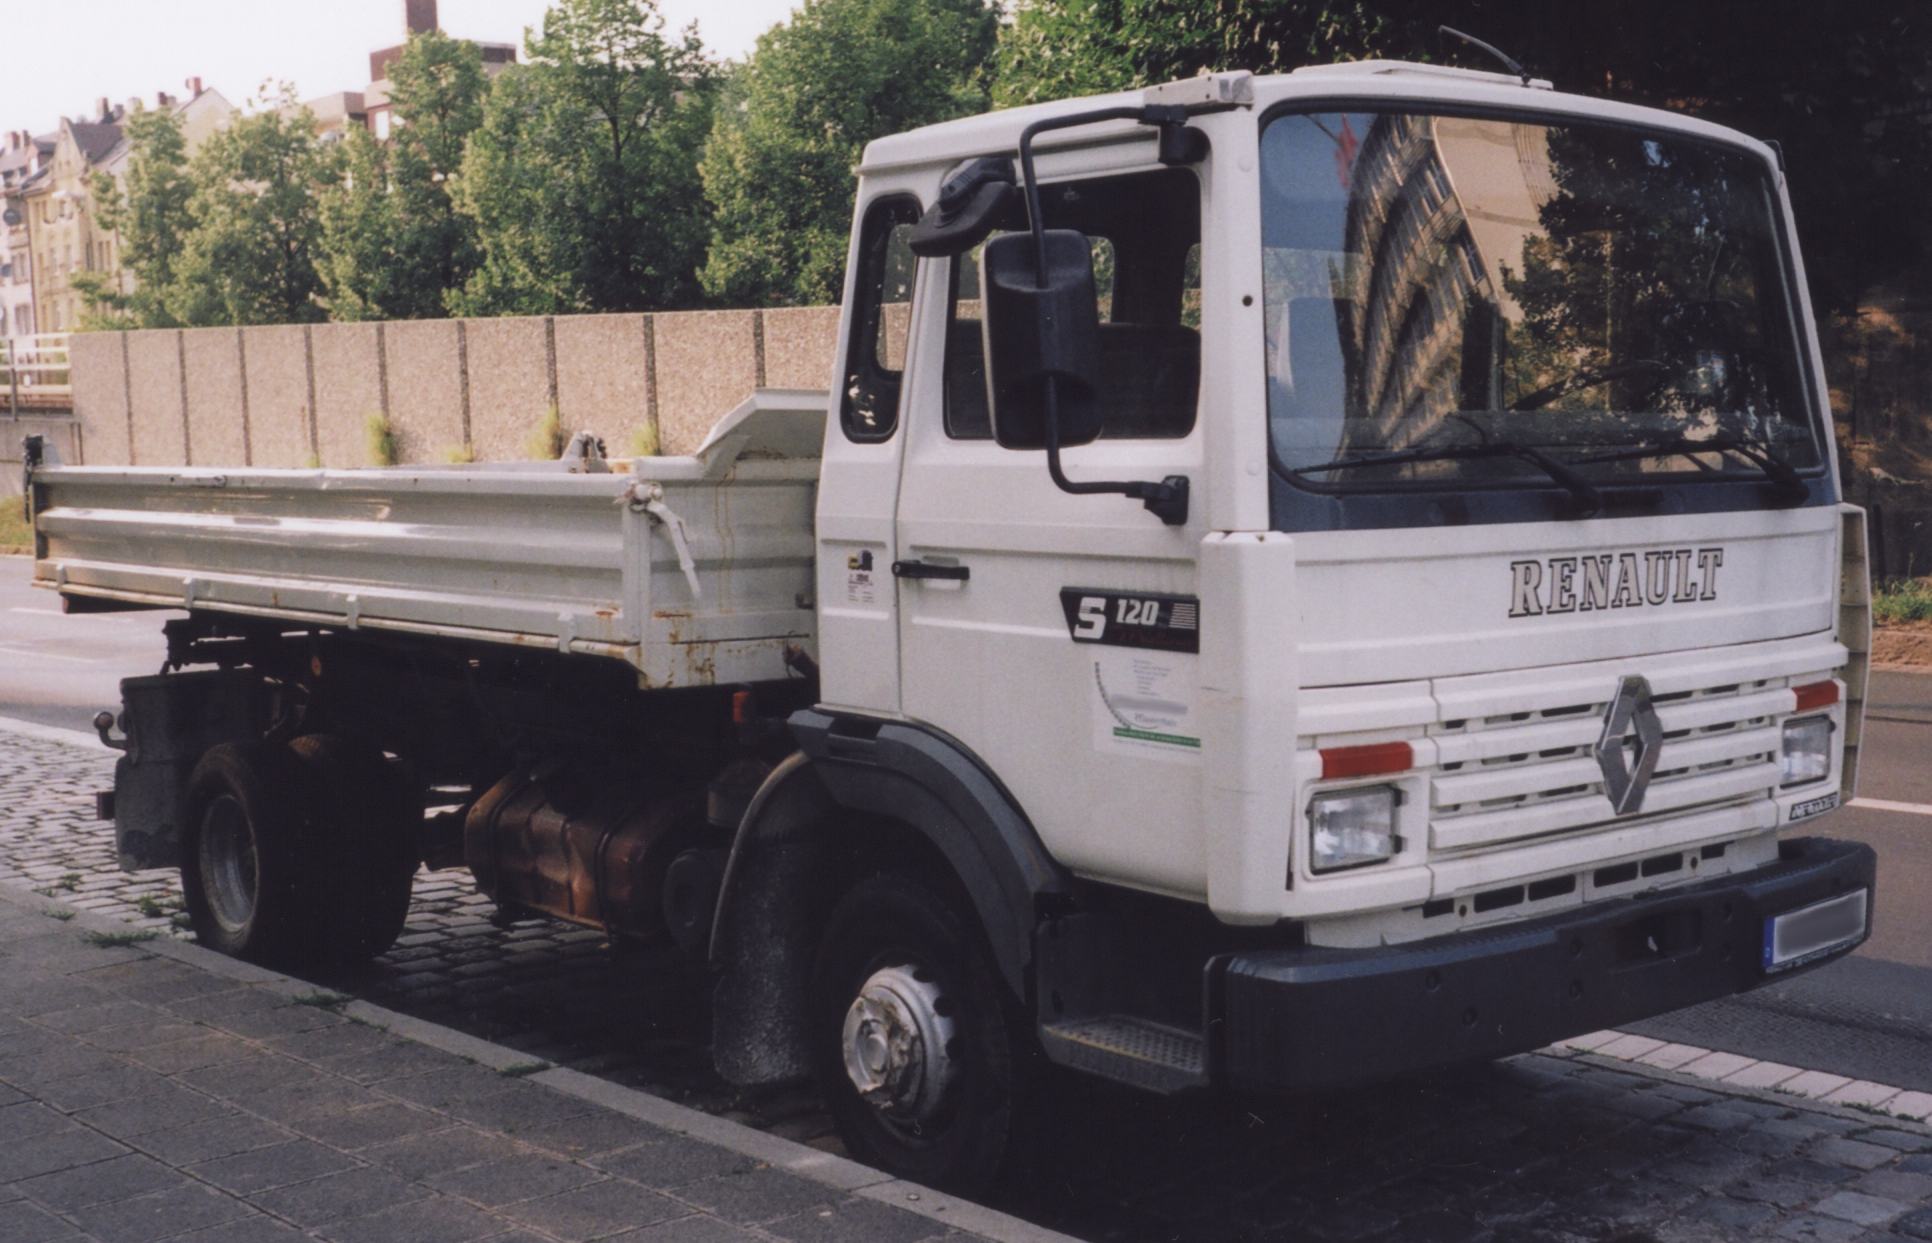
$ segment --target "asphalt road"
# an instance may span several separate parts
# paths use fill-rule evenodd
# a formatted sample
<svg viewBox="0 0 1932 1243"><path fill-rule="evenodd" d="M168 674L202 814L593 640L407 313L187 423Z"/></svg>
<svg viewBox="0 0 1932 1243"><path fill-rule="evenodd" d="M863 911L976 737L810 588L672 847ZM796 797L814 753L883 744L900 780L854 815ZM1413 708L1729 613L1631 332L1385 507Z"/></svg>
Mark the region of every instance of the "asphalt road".
<svg viewBox="0 0 1932 1243"><path fill-rule="evenodd" d="M1869 702L1859 798L1919 808L1853 806L1821 821L1819 832L1869 842L1880 854L1880 879L1874 937L1850 959L1785 983L1634 1026L1646 1034L1932 1092L1932 762L1932 674L1876 674ZM164 656L160 612L61 615L57 596L29 587L30 560L0 556L0 716L84 731L98 709L117 707L119 678L157 671Z"/></svg>

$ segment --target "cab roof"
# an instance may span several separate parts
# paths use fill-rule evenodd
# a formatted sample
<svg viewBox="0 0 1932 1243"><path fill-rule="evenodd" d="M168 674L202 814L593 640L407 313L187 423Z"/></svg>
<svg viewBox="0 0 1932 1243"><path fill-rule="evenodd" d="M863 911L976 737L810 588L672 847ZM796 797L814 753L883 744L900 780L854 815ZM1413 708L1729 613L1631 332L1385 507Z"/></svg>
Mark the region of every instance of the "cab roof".
<svg viewBox="0 0 1932 1243"><path fill-rule="evenodd" d="M922 165L949 167L968 157L1013 152L1024 129L1033 122L1089 110L1197 98L1206 90L1258 115L1279 103L1299 99L1347 99L1353 102L1404 102L1568 114L1584 118L1677 130L1710 140L1744 145L1774 164L1777 156L1768 146L1737 131L1673 112L1556 91L1548 80L1532 79L1527 83L1510 74L1391 60L1367 60L1299 68L1289 73L1257 76L1242 71L1218 73L1148 88L1046 102L965 117L874 140L864 149L861 174ZM1136 128L1132 121L1096 124L1091 135L1129 132ZM1064 132L1042 139L1042 147L1072 141Z"/></svg>

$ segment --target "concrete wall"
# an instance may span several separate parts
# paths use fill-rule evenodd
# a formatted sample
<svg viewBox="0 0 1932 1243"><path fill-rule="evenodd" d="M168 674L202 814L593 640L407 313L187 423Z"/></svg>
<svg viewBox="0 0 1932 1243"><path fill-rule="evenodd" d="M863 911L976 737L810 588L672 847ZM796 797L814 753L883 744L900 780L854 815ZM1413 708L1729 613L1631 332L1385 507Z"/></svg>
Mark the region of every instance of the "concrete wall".
<svg viewBox="0 0 1932 1243"><path fill-rule="evenodd" d="M75 334L71 348L79 454L93 464L305 466L355 467L369 464L367 425L372 415L387 419L402 462L439 462L472 452L478 460L517 460L529 456L535 434L554 404L565 432L592 429L620 456L653 439L664 454L689 453L721 418L758 387L825 388L837 346L837 307L764 310L355 323Z"/></svg>

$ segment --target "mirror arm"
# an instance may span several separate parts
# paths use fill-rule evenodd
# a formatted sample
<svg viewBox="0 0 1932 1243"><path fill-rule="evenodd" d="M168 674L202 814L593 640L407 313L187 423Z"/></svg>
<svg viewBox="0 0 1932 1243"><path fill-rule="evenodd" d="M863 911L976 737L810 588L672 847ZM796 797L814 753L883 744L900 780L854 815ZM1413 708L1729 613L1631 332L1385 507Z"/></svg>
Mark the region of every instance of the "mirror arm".
<svg viewBox="0 0 1932 1243"><path fill-rule="evenodd" d="M1050 478L1061 491L1077 495L1117 493L1143 502L1144 508L1171 526L1185 525L1189 510L1189 479L1177 474L1158 481L1072 481L1065 474L1061 463L1057 377L1047 376L1045 388L1045 445ZM1033 141L1039 133L1114 120L1131 120L1165 127L1185 123L1185 110L1152 106L1107 108L1036 121L1023 129L1018 148L1024 193L1036 258L1036 284L1043 289L1047 282L1047 251L1039 188L1034 166Z"/></svg>

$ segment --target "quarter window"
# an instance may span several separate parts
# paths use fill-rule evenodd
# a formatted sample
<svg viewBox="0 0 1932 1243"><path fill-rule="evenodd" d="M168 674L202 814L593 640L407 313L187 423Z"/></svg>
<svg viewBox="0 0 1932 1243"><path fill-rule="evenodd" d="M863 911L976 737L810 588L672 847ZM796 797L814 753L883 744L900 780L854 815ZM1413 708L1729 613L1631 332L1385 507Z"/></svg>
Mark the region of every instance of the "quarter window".
<svg viewBox="0 0 1932 1243"><path fill-rule="evenodd" d="M842 425L848 438L857 441L887 440L895 430L908 336L916 261L909 246L909 234L919 215L918 202L907 196L895 196L874 202L866 211L862 227L841 408Z"/></svg>

